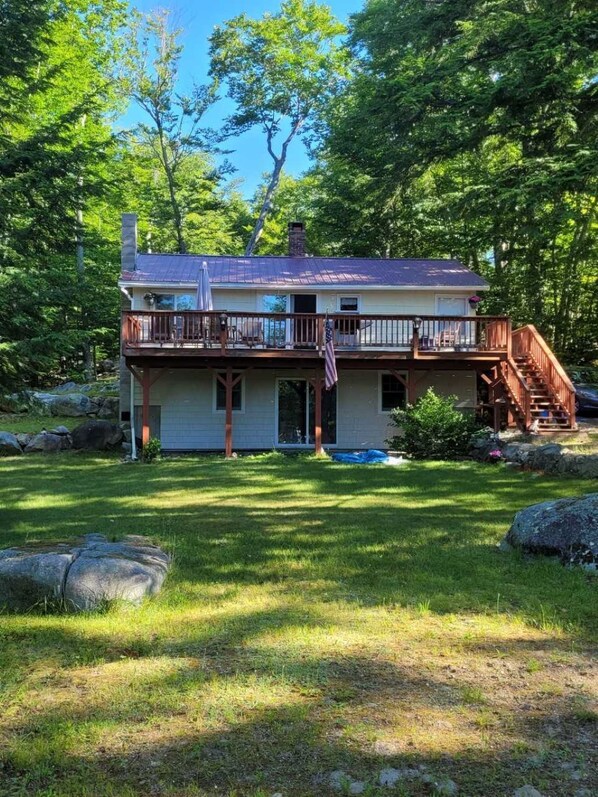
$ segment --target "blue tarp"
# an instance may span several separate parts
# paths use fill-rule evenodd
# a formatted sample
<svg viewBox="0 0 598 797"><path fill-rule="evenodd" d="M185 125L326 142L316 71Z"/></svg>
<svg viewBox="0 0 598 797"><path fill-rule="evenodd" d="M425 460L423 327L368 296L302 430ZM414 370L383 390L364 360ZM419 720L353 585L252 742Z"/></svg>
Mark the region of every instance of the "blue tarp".
<svg viewBox="0 0 598 797"><path fill-rule="evenodd" d="M332 459L337 462L348 464L363 464L386 463L389 461L389 457L385 452L378 450L371 449L363 452L341 453L332 454Z"/></svg>

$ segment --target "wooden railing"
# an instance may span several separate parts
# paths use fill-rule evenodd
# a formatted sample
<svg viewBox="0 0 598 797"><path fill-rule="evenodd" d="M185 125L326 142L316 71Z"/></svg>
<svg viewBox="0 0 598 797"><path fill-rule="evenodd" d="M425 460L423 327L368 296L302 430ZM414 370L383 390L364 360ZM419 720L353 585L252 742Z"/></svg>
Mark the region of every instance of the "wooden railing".
<svg viewBox="0 0 598 797"><path fill-rule="evenodd" d="M511 357L509 357L500 363L500 369L502 380L510 399L520 416L520 421L524 429L529 430L532 422L531 405L531 390L522 375L519 371L515 362Z"/></svg>
<svg viewBox="0 0 598 797"><path fill-rule="evenodd" d="M124 311L122 318L122 348L150 346L158 346L236 349L252 348L260 349L323 350L325 342L325 320L329 320L333 328L334 342L336 350L358 349L369 350L415 350L424 357L426 352L445 351L508 351L510 339L510 320L503 317L475 316L468 317L438 316L339 314L332 315L235 312L167 311Z"/></svg>
<svg viewBox="0 0 598 797"><path fill-rule="evenodd" d="M526 356L531 358L542 375L547 386L569 417L572 427L575 423L575 390L571 381L556 357L544 339L533 325L527 325L514 331L512 335L512 348L513 356Z"/></svg>

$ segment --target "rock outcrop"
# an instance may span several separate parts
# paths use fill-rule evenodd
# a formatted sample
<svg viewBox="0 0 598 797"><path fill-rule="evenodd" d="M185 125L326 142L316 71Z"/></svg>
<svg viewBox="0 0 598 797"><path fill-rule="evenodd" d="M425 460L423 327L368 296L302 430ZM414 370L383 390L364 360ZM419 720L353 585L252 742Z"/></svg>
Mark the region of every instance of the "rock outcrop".
<svg viewBox="0 0 598 797"><path fill-rule="evenodd" d="M93 610L110 601L119 600L139 604L144 597L157 594L161 588L169 568L170 556L141 536L129 535L121 541L111 542L102 534L89 534L71 543L64 543L53 546L27 546L0 551L0 606L11 610L24 611L47 605L62 605L71 611Z"/></svg>

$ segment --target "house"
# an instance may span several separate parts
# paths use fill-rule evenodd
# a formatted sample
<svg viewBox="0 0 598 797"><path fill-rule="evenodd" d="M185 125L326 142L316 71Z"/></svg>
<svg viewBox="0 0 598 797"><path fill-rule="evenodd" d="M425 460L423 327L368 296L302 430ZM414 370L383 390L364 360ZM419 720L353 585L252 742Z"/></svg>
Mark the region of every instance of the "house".
<svg viewBox="0 0 598 797"><path fill-rule="evenodd" d="M390 410L415 400L430 386L440 393L456 396L457 407L473 412L478 404L478 380L488 384L488 405L498 425L501 414L523 428L566 429L575 425L573 388L553 353L532 325L513 332L509 318L477 315L472 298L489 287L485 280L455 260L431 260L310 257L305 253L305 231L301 223L290 223L288 257L234 257L137 253L137 217L124 213L122 235L122 271L119 283L123 295L122 332L121 420L132 420L136 434L144 441L156 435L166 450L234 450L324 448L345 449L383 447L391 433ZM206 263L214 303L212 311L196 310L199 276ZM326 330L334 346L338 383L330 390L324 389Z"/></svg>

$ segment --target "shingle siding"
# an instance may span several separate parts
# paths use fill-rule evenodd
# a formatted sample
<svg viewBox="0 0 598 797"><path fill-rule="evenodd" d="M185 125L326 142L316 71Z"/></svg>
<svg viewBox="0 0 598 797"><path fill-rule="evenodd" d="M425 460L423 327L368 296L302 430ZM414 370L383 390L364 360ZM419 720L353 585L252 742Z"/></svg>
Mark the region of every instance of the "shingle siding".
<svg viewBox="0 0 598 797"><path fill-rule="evenodd" d="M224 448L224 413L214 410L214 374L204 370L173 370L166 370L162 377L152 385L150 403L161 407L161 439L163 447L170 450L220 450ZM339 375L337 414L337 448L384 448L386 439L393 434L388 413L379 412L379 392L380 372L342 370ZM283 370L252 370L244 376L244 411L233 414L233 446L235 450L270 449L276 446L276 391L277 377L306 377L306 372ZM476 386L475 373L467 371L430 372L419 382L417 390L419 395L430 386L447 395L458 395L458 406L465 408L474 407ZM138 384L136 390L136 405L142 403Z"/></svg>

